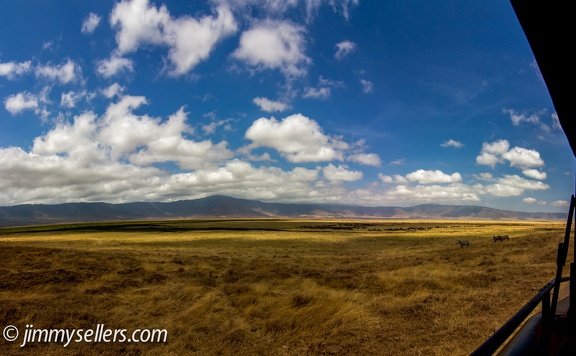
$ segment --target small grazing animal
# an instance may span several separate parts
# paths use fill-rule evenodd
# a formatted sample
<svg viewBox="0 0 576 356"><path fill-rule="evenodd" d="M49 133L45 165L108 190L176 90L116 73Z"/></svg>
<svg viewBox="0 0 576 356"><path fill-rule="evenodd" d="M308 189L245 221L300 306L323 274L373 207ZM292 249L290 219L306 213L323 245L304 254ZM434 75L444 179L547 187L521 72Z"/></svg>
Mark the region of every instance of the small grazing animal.
<svg viewBox="0 0 576 356"><path fill-rule="evenodd" d="M469 241L465 240L457 240L456 244L460 244L461 249L463 246L469 247Z"/></svg>
<svg viewBox="0 0 576 356"><path fill-rule="evenodd" d="M493 238L494 242L498 241L503 242L505 240L509 240L509 236L507 235L496 235L498 236L493 236Z"/></svg>

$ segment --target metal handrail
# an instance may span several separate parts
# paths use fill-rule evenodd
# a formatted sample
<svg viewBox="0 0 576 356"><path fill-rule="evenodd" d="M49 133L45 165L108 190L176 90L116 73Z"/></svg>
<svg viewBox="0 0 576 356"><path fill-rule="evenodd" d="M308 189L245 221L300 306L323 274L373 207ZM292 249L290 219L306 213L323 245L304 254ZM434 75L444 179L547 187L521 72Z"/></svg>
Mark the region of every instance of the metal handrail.
<svg viewBox="0 0 576 356"><path fill-rule="evenodd" d="M556 278L554 278L549 282L529 301L515 314L499 329L474 351L471 355L476 356L493 354L514 332L538 305L542 301L542 311L550 311L550 293L556 283ZM560 283L571 280L569 276L561 278Z"/></svg>
<svg viewBox="0 0 576 356"><path fill-rule="evenodd" d="M548 283L527 303L500 328L471 354L475 356L484 355L492 355L514 332L536 307L542 301L542 322L544 327L547 328L553 324L556 314L560 287L560 283L570 281L570 276L562 277L562 272L566 262L570 237L573 223L573 217L576 212L576 197L572 195L570 201L569 214L568 214L565 234L563 243L559 243L556 263L557 265L556 277ZM569 319L576 319L576 281L570 282L570 294L568 314ZM576 279L576 262L572 262L570 268L570 275ZM574 251L576 260L576 240ZM552 300L550 300L550 294L553 289Z"/></svg>

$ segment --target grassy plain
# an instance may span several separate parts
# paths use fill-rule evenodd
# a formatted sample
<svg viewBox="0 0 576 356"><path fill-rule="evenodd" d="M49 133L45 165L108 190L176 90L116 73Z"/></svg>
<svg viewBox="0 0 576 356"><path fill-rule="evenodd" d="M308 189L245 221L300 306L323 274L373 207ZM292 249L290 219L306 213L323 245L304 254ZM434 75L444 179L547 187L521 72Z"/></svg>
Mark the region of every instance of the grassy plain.
<svg viewBox="0 0 576 356"><path fill-rule="evenodd" d="M20 337L10 344L0 336L0 349L9 354L52 355L73 354L186 355L468 355L554 276L556 249L564 234L564 222L433 221L197 220L103 224L89 224L0 229L0 329L12 324L20 329ZM168 341L164 343L71 343L66 347L61 343L30 343L20 348L26 324L41 329L95 328L100 323L111 329L167 329ZM493 242L492 235L510 235L510 241ZM468 248L455 244L458 239L471 242Z"/></svg>

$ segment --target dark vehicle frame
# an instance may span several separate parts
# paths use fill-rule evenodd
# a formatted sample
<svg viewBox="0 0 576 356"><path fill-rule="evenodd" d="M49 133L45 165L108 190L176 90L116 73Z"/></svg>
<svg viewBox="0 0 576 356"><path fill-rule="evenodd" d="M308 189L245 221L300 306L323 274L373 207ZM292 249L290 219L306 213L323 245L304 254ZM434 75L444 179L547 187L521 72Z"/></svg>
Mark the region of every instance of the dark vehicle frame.
<svg viewBox="0 0 576 356"><path fill-rule="evenodd" d="M572 262L569 268L570 276L561 276L567 259L576 206L576 197L571 195L564 239L558 246L556 277L548 283L506 323L472 353L472 355L576 355L576 263ZM574 120L574 92L568 88L574 81L576 64L573 53L576 42L576 32L572 2L564 0L511 0L511 4L529 43L550 95L561 125L571 147L574 156L576 156L576 126ZM560 285L564 282L569 282L569 296L560 299ZM530 317L533 310L541 303L541 312ZM574 239L574 261L576 261L576 233Z"/></svg>

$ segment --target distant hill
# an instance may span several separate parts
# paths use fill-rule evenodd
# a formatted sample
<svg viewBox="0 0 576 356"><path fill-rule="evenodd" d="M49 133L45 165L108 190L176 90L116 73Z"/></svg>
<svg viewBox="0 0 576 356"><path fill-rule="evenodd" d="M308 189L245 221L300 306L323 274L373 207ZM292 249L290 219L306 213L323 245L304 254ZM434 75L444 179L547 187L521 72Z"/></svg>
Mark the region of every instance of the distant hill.
<svg viewBox="0 0 576 356"><path fill-rule="evenodd" d="M496 219L547 220L561 220L567 218L565 213L532 213L502 210L478 206L425 204L411 207L366 207L350 205L324 204L296 204L268 203L222 196L212 196L205 198L164 203L158 202L143 202L116 204L100 203L69 203L50 205L37 204L0 207L0 226L34 225L70 222L85 222L131 220L195 218L371 218L424 219Z"/></svg>

